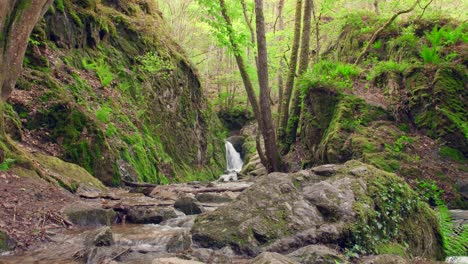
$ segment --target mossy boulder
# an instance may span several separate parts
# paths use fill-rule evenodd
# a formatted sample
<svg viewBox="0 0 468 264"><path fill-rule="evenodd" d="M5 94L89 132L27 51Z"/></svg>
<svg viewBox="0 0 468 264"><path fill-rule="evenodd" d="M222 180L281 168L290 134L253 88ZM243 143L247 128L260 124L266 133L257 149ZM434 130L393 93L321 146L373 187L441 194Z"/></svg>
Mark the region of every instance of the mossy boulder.
<svg viewBox="0 0 468 264"><path fill-rule="evenodd" d="M87 171L83 168L75 164L66 162L58 158L37 153L33 156L43 167L47 169L47 175L55 180L60 185L69 191L74 192L80 187L91 190L103 191L107 189L98 179L94 177Z"/></svg>
<svg viewBox="0 0 468 264"><path fill-rule="evenodd" d="M63 212L72 223L79 226L109 226L114 223L115 223L117 219L117 215L115 211L110 209L104 209L97 205L89 205L85 204L75 203L63 209Z"/></svg>
<svg viewBox="0 0 468 264"><path fill-rule="evenodd" d="M385 110L377 106L370 105L364 100L355 96L337 92L334 87L328 87L320 84L316 87L312 87L308 89L304 98L304 107L305 111L303 115L301 135L301 142L308 153L310 153L308 159L313 163L334 163L343 162L349 160L353 157L353 152L350 143L349 138L352 133L374 121L381 120L387 120L391 118Z"/></svg>
<svg viewBox="0 0 468 264"><path fill-rule="evenodd" d="M363 254L375 253L381 243L395 243L404 245L406 251L413 256L422 256L439 259L443 257L440 232L435 214L401 178L394 174L382 171L372 166L356 161L349 161L332 175L320 176L309 170L294 174L274 173L259 178L252 187L242 193L237 200L212 212L198 216L192 229L193 241L203 247L218 248L229 246L239 253L243 253L255 256L265 251L284 253L293 251L308 243L333 244L339 247Z"/></svg>
<svg viewBox="0 0 468 264"><path fill-rule="evenodd" d="M451 147L456 148L468 158L468 93L467 84L468 78L466 66L444 66L434 70L418 67L411 70L405 77L406 83L405 87L410 91L410 96L407 103L409 112L417 127L433 138L441 138Z"/></svg>

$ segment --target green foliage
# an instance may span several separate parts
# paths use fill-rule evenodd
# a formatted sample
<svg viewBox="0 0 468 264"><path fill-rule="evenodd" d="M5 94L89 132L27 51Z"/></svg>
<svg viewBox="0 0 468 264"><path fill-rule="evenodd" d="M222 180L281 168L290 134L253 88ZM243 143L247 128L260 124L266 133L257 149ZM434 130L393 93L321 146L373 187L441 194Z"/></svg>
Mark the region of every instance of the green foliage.
<svg viewBox="0 0 468 264"><path fill-rule="evenodd" d="M389 61L379 61L370 71L367 75L367 80L373 80L380 76L384 73L389 72L402 73L408 68L412 65L406 62L396 62L391 60Z"/></svg>
<svg viewBox="0 0 468 264"><path fill-rule="evenodd" d="M382 46L382 42L379 38L379 40L375 41L372 45L373 48L377 50L380 50Z"/></svg>
<svg viewBox="0 0 468 264"><path fill-rule="evenodd" d="M64 0L56 0L55 3L55 4L57 8L60 12L64 13L65 7Z"/></svg>
<svg viewBox="0 0 468 264"><path fill-rule="evenodd" d="M110 66L104 61L104 58L101 58L96 61L90 60L89 62L87 59L83 58L82 60L82 64L83 68L89 70L93 70L95 71L97 76L100 80L102 86L106 86L110 85L113 79L113 74L112 74Z"/></svg>
<svg viewBox="0 0 468 264"><path fill-rule="evenodd" d="M415 139L404 135L401 135L392 145L386 144L385 143L385 148L390 151L393 152L399 153L403 151L408 145L409 144L415 141Z"/></svg>
<svg viewBox="0 0 468 264"><path fill-rule="evenodd" d="M112 113L112 108L106 106L102 106L101 108L96 111L96 118L102 122L107 123L110 121L110 117Z"/></svg>
<svg viewBox="0 0 468 264"><path fill-rule="evenodd" d="M17 161L14 159L8 158L4 160L5 161L0 164L0 171L4 172L8 171L8 170L12 164L13 164Z"/></svg>
<svg viewBox="0 0 468 264"><path fill-rule="evenodd" d="M440 148L439 153L442 157L444 157L452 159L456 161L463 162L467 161L466 160L466 159L462 153L458 150L447 146L444 146Z"/></svg>
<svg viewBox="0 0 468 264"><path fill-rule="evenodd" d="M342 89L351 88L353 83L354 78L360 74L362 70L356 65L337 62L326 60L321 60L321 61L313 65L313 67L303 74L302 78L298 82L301 88L306 90L314 86L318 83L326 83L331 84L336 87Z"/></svg>
<svg viewBox="0 0 468 264"><path fill-rule="evenodd" d="M438 65L440 64L442 60L439 54L439 48L437 47L431 47L431 48L425 45L423 45L420 52L420 55L424 62L424 63L435 64L433 65Z"/></svg>
<svg viewBox="0 0 468 264"><path fill-rule="evenodd" d="M146 72L151 74L155 74L156 76L165 80L167 80L170 76L170 75L175 68L171 61L167 59L164 59L159 55L155 52L149 52L142 56L136 58L138 59L141 64L141 69Z"/></svg>
<svg viewBox="0 0 468 264"><path fill-rule="evenodd" d="M458 231L455 227L452 217L446 205L443 201L441 197L444 191L440 189L434 181L430 180L417 180L417 184L416 189L423 198L432 205L437 206L438 211L438 220L443 242L444 251L447 256L465 256L468 249L468 225L463 225Z"/></svg>

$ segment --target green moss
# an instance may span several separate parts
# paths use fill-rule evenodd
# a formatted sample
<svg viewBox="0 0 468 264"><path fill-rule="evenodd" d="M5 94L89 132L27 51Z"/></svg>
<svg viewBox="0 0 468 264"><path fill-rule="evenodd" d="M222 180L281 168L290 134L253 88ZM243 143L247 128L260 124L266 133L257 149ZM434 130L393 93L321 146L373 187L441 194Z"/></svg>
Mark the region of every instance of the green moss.
<svg viewBox="0 0 468 264"><path fill-rule="evenodd" d="M379 254L386 254L397 255L403 257L407 257L407 247L404 246L398 243L381 243L376 246L376 253Z"/></svg>
<svg viewBox="0 0 468 264"><path fill-rule="evenodd" d="M357 213L357 221L348 226L348 232L347 246L351 251L362 254L379 253L383 251L405 252L404 248L409 255L421 255L430 256L439 259L443 258L441 239L436 215L401 178L393 174L371 169L374 173L366 174L371 176L365 176L368 186L365 193L358 194L358 199L354 206ZM434 233L428 233L424 230L434 230ZM347 163L352 168L353 164ZM371 206L366 205L371 201Z"/></svg>
<svg viewBox="0 0 468 264"><path fill-rule="evenodd" d="M447 146L440 147L439 154L443 157L452 159L456 161L462 162L466 161L466 159L462 153L458 150Z"/></svg>
<svg viewBox="0 0 468 264"><path fill-rule="evenodd" d="M7 234L0 230L0 253L14 249L15 245L14 241L9 238Z"/></svg>

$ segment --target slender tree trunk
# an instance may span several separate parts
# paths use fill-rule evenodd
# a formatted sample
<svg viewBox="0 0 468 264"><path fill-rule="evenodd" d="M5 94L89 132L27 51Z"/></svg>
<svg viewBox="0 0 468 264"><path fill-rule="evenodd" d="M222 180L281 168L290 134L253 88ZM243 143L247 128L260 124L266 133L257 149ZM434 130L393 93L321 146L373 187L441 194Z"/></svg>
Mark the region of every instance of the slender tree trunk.
<svg viewBox="0 0 468 264"><path fill-rule="evenodd" d="M53 0L0 0L0 85L1 99L6 100L10 95L14 87L19 74L21 72L24 55L27 47L30 33L35 25L45 13Z"/></svg>
<svg viewBox="0 0 468 264"><path fill-rule="evenodd" d="M315 1L316 0L313 0L311 4L312 4L312 12L314 20L316 35L315 33L316 51L315 56L315 60L317 63L320 59L320 51L321 47L320 42L320 15L317 16L317 12L316 8L317 8Z"/></svg>
<svg viewBox="0 0 468 264"><path fill-rule="evenodd" d="M312 4L312 0L305 0L304 12L303 21L303 27L301 43L301 49L299 63L299 77L306 72L308 67L309 61L310 38L311 32L311 22ZM300 108L301 102L300 97L301 93L296 83L293 100L291 108L291 112L289 116L289 120L287 126L287 138L282 150L287 153L289 151L290 147L295 141L299 122Z"/></svg>
<svg viewBox="0 0 468 264"><path fill-rule="evenodd" d="M272 121L270 105L270 90L268 76L268 70L267 49L265 33L265 24L263 12L263 0L256 0L255 4L257 39L258 62L257 69L260 90L260 105L262 116L262 123L261 130L264 140L266 157L268 161L267 168L268 172L276 171L280 171L282 166L280 156L278 151L274 129Z"/></svg>
<svg viewBox="0 0 468 264"><path fill-rule="evenodd" d="M373 4L375 13L378 17L380 15L379 4L379 0L374 0L374 3Z"/></svg>
<svg viewBox="0 0 468 264"><path fill-rule="evenodd" d="M297 0L296 2L295 21L293 43L291 54L288 74L286 84L284 89L282 106L281 109L280 126L278 129L278 139L280 144L284 144L286 137L286 129L289 116L289 107L296 74L297 63L300 40L301 25L302 7L302 0Z"/></svg>
<svg viewBox="0 0 468 264"><path fill-rule="evenodd" d="M387 20L383 26L378 29L377 30L372 36L368 42L364 49L360 54L354 63L356 65L360 63L363 58L367 53L371 46L377 38L381 32L382 32L390 25L391 25L396 18L403 14L408 13L414 10L417 5L420 1L421 0L416 0L414 4L408 9L400 11L394 14L391 18Z"/></svg>
<svg viewBox="0 0 468 264"><path fill-rule="evenodd" d="M227 26L228 36L229 41L233 50L237 65L238 65L239 71L245 87L250 104L251 104L254 115L259 125L259 129L261 126L261 117L258 104L255 93L253 85L248 74L246 66L240 50L237 44L234 39L234 32L233 28L232 23L227 13L227 9L226 5L225 0L219 0L222 16L225 21Z"/></svg>
<svg viewBox="0 0 468 264"><path fill-rule="evenodd" d="M280 60L280 65L277 75L278 73L278 98L277 115L278 113L276 127L278 128L280 125L281 109L283 97L283 90L284 86L283 79L283 69L285 66L285 64L282 58ZM284 23L283 14L284 4L284 0L279 0L277 9L278 15L277 19L278 21L278 30L280 31L284 30ZM282 35L278 40L281 42L283 39Z"/></svg>

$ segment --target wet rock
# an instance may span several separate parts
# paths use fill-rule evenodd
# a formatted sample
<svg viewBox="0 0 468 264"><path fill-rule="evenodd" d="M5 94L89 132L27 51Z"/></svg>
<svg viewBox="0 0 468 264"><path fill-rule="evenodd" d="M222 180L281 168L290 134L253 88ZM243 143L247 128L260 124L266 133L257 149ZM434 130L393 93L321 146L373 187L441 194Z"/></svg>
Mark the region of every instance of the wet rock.
<svg viewBox="0 0 468 264"><path fill-rule="evenodd" d="M202 207L198 204L196 199L189 197L182 197L177 200L174 205L175 208L181 211L187 215L193 215L202 213L203 211Z"/></svg>
<svg viewBox="0 0 468 264"><path fill-rule="evenodd" d="M197 262L199 261L180 259L182 258L171 257L173 258L160 258L153 260L152 264L204 264L201 262Z"/></svg>
<svg viewBox="0 0 468 264"><path fill-rule="evenodd" d="M167 208L149 207L139 206L137 207L131 207L126 210L126 222L130 223L139 224L158 224L164 221L170 219L178 217L175 212L172 208Z"/></svg>
<svg viewBox="0 0 468 264"><path fill-rule="evenodd" d="M95 231L88 235L85 241L85 245L90 246L101 247L106 246L110 246L114 244L114 240L112 231L111 231L110 227L106 226L99 229Z"/></svg>
<svg viewBox="0 0 468 264"><path fill-rule="evenodd" d="M76 203L64 209L64 213L73 224L80 226L95 226L110 225L116 221L116 214L114 210L108 209L103 209L97 205L77 204Z"/></svg>
<svg viewBox="0 0 468 264"><path fill-rule="evenodd" d="M92 199L96 199L100 197L101 193L102 192L98 189L83 185L80 184L76 192L77 195L83 198Z"/></svg>
<svg viewBox="0 0 468 264"><path fill-rule="evenodd" d="M112 247L94 247L90 248L88 252L86 254L86 264L105 263L114 263L112 262L115 258L119 257L123 257L128 254L132 252L131 251L128 247L118 246L114 246Z"/></svg>
<svg viewBox="0 0 468 264"><path fill-rule="evenodd" d="M0 232L0 253L12 250L16 247L16 242L12 239L5 233L1 231Z"/></svg>
<svg viewBox="0 0 468 264"><path fill-rule="evenodd" d="M120 158L117 162L117 163L121 177L122 179L127 181L130 182L138 182L138 174L132 166L127 162L121 159Z"/></svg>
<svg viewBox="0 0 468 264"><path fill-rule="evenodd" d="M220 250L215 250L203 248L196 248L191 252L191 256L204 263L217 263L228 264L233 263L231 258L234 254L231 249L226 249L224 248Z"/></svg>
<svg viewBox="0 0 468 264"><path fill-rule="evenodd" d="M212 193L199 193L201 194L197 194L195 197L199 202L206 203L222 203L231 202L232 200L231 198L227 196L222 194Z"/></svg>
<svg viewBox="0 0 468 264"><path fill-rule="evenodd" d="M290 257L303 264L307 264L311 263L318 264L326 264L345 263L345 257L335 250L323 245L310 245L299 249L295 251L288 255Z"/></svg>
<svg viewBox="0 0 468 264"><path fill-rule="evenodd" d="M255 258L249 261L248 263L251 264L297 264L299 263L292 259L277 253L268 252L264 252Z"/></svg>
<svg viewBox="0 0 468 264"><path fill-rule="evenodd" d="M166 251L170 253L178 253L183 252L187 250L191 247L192 241L191 242L191 237L188 231L187 232L183 232L176 235L172 237L169 241L166 246Z"/></svg>
<svg viewBox="0 0 468 264"><path fill-rule="evenodd" d="M454 222L456 226L460 226L468 224L468 210L450 210L449 212L453 218L453 222Z"/></svg>
<svg viewBox="0 0 468 264"><path fill-rule="evenodd" d="M311 169L311 171L318 175L323 176L327 176L327 177L335 175L339 170L339 169L343 167L344 166L333 164L325 164L327 165L322 165Z"/></svg>
<svg viewBox="0 0 468 264"><path fill-rule="evenodd" d="M403 258L397 255L385 254L382 255L372 256L365 257L361 259L359 263L366 264L409 264L409 262Z"/></svg>

